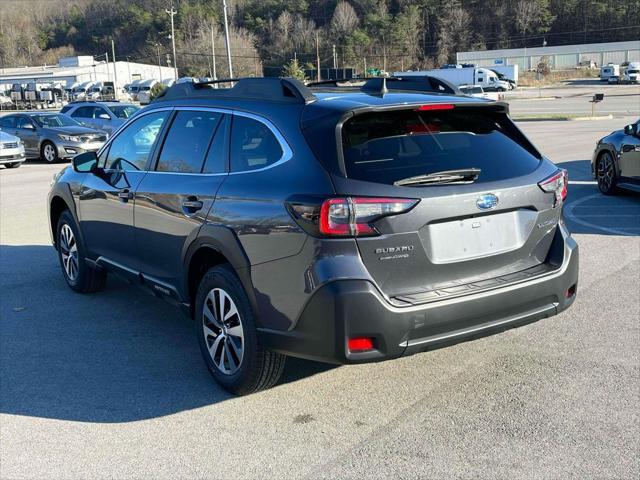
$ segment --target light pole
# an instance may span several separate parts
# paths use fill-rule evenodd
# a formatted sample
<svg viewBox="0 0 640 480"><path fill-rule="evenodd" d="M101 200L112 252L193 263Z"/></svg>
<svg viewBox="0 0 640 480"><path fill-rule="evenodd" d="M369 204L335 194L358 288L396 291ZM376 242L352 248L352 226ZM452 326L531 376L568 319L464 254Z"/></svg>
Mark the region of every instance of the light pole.
<svg viewBox="0 0 640 480"><path fill-rule="evenodd" d="M223 11L225 31L225 37L227 57L229 70L229 78L233 78L233 73L231 56L229 36L228 22L227 13L227 7L226 0L223 0Z"/></svg>
<svg viewBox="0 0 640 480"><path fill-rule="evenodd" d="M178 79L178 75L177 62L175 44L174 16L178 13L173 7L173 2L171 5L171 10L165 10L168 15L169 13L171 20L171 35L172 45L173 57L174 71L174 75L176 82Z"/></svg>

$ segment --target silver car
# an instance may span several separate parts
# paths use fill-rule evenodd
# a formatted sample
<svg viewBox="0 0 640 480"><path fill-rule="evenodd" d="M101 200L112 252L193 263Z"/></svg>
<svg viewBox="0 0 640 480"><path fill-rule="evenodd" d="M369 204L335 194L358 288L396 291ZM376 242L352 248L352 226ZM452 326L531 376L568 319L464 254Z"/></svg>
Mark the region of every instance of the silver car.
<svg viewBox="0 0 640 480"><path fill-rule="evenodd" d="M25 160L25 150L22 141L18 138L0 130L0 165L3 165L7 168L15 168L20 166Z"/></svg>
<svg viewBox="0 0 640 480"><path fill-rule="evenodd" d="M81 153L96 151L104 144L108 137L107 133L99 130L86 127L67 115L58 113L34 113L9 114L0 118L0 129L21 139L24 144L26 156L30 158L38 157L50 163L56 162L60 159L70 159Z"/></svg>
<svg viewBox="0 0 640 480"><path fill-rule="evenodd" d="M65 106L61 111L86 126L104 131L110 134L112 134L133 115L139 110L138 106L129 103L111 102L74 102Z"/></svg>

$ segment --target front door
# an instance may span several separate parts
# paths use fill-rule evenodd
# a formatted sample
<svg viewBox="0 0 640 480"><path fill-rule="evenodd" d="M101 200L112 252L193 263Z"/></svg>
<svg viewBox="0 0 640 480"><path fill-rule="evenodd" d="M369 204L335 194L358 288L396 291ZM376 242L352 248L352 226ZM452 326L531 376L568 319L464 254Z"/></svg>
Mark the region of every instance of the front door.
<svg viewBox="0 0 640 480"><path fill-rule="evenodd" d="M215 199L217 191L226 177L227 140L229 119L227 115L216 111L201 109L178 109L173 118L154 166L141 182L136 192L135 211L136 240L141 267L145 280L154 284L155 288L166 294L168 290L175 291L180 289L183 269L182 261L189 244L195 239Z"/></svg>
<svg viewBox="0 0 640 480"><path fill-rule="evenodd" d="M169 115L171 111L159 111L142 116L117 135L105 150L100 154L99 165L102 169L96 174L88 175L82 186L78 204L81 227L90 257L96 259L107 266L114 266L135 275L139 270L139 263L136 258L135 238L133 222L134 202L134 192L146 174L148 165Z"/></svg>
<svg viewBox="0 0 640 480"><path fill-rule="evenodd" d="M30 156L39 155L38 142L38 137L35 124L27 116L22 116L18 118L16 127L17 127L15 135L19 137L24 143L26 154Z"/></svg>
<svg viewBox="0 0 640 480"><path fill-rule="evenodd" d="M640 178L640 138L638 137L640 133L637 129L635 135L627 134L623 137L621 148L621 154L619 162L621 172L621 176L635 178ZM639 123L637 128L640 128L640 123Z"/></svg>

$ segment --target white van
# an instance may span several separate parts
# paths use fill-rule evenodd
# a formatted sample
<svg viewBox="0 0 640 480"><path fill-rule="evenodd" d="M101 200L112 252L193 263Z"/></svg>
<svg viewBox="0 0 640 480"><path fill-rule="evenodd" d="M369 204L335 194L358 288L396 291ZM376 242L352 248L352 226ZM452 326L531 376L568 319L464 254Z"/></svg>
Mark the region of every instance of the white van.
<svg viewBox="0 0 640 480"><path fill-rule="evenodd" d="M600 81L608 81L609 77L620 77L620 65L610 63L601 67L600 74Z"/></svg>
<svg viewBox="0 0 640 480"><path fill-rule="evenodd" d="M623 83L640 83L640 62L630 62L627 67L622 77Z"/></svg>

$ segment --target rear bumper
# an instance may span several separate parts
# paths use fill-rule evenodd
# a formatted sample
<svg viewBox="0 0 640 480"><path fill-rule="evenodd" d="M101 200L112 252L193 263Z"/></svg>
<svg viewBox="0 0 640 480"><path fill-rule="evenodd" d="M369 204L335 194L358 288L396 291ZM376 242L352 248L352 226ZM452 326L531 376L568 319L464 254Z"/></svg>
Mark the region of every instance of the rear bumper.
<svg viewBox="0 0 640 480"><path fill-rule="evenodd" d="M569 307L575 299L577 289L579 254L577 244L563 226L558 228L557 268L550 273L505 287L412 307L394 307L382 295L373 284L365 280L344 280L332 282L318 289L305 308L294 330L288 331L260 330L261 341L268 348L290 355L337 364L360 363L385 360L428 350L501 331L555 315ZM347 350L347 339L355 337L372 337L375 349L367 352L354 353ZM566 294L571 287L575 290L568 298Z"/></svg>

